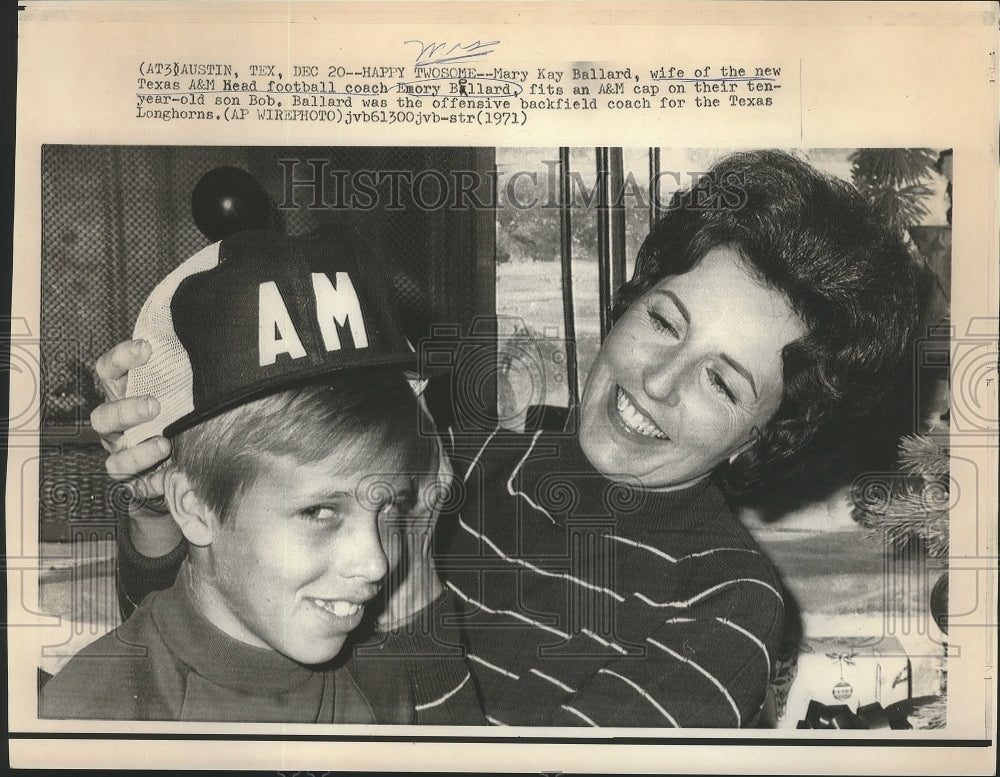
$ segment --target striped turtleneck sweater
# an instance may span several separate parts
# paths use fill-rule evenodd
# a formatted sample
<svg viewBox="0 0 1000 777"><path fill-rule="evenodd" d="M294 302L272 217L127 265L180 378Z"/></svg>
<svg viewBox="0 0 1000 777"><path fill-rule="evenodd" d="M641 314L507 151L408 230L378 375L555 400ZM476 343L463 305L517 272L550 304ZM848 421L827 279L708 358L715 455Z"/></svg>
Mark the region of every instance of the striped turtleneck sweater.
<svg viewBox="0 0 1000 777"><path fill-rule="evenodd" d="M462 506L441 519L438 564L446 585L459 602L461 639L489 722L498 725L690 727L735 727L753 725L762 707L783 622L783 602L777 573L710 480L676 491L654 492L607 480L588 463L574 435L496 433L483 441L453 446L452 454Z"/></svg>

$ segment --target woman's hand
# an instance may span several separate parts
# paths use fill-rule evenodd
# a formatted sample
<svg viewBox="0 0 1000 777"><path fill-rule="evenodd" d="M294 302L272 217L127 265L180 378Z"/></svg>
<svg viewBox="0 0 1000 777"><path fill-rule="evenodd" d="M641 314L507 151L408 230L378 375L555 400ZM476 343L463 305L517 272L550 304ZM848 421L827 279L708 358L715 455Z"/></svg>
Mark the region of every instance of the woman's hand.
<svg viewBox="0 0 1000 777"><path fill-rule="evenodd" d="M398 516L383 524L383 543L391 567L386 585L386 607L378 619L378 625L383 631L397 629L407 624L415 615L429 606L444 590L437 572L431 551L433 531L445 496L454 476L450 463L438 439L438 473L421 479L414 508L405 515Z"/></svg>
<svg viewBox="0 0 1000 777"><path fill-rule="evenodd" d="M152 352L148 342L141 340L132 340L118 344L101 356L96 363L97 373L108 400L97 407L91 414L91 427L100 435L102 445L109 454L106 464L109 475L116 479L128 479L153 468L169 456L170 444L163 436L153 437L131 448L124 448L121 443L122 433L129 428L153 419L159 414L159 404L154 397L125 397L128 371L147 362ZM148 491L149 496L162 496L162 483ZM146 481L156 481L155 477L145 477Z"/></svg>
<svg viewBox="0 0 1000 777"><path fill-rule="evenodd" d="M163 504L163 468L158 466L170 455L170 442L160 435L130 448L122 446L122 434L126 429L155 418L159 412L159 404L154 397L125 397L128 371L147 362L151 354L151 346L143 340L131 340L116 345L97 360L97 373L108 400L95 408L91 415L91 426L100 436L102 445L109 454L106 465L109 476L119 480L133 478L132 487L136 498L130 511L130 536L137 550L144 555L154 557L168 554L180 541L181 533Z"/></svg>

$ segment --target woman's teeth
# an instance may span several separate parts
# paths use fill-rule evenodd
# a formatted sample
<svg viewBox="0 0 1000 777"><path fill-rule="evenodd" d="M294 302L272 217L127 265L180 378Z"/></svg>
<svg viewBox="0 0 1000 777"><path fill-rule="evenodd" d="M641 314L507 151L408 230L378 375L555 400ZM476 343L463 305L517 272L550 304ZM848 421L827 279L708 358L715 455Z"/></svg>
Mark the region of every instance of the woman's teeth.
<svg viewBox="0 0 1000 777"><path fill-rule="evenodd" d="M629 430L644 436L664 440L668 438L651 419L636 408L619 386L617 390L617 410L622 421Z"/></svg>
<svg viewBox="0 0 1000 777"><path fill-rule="evenodd" d="M320 608L338 617L348 617L357 613L361 608L360 604L339 600L328 600L312 598L309 600Z"/></svg>

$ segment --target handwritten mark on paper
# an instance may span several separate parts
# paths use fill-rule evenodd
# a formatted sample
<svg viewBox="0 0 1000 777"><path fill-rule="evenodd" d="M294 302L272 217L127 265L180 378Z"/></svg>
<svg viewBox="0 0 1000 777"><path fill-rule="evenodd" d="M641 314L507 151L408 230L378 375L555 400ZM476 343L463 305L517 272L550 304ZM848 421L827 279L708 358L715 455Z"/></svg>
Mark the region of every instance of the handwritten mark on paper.
<svg viewBox="0 0 1000 777"><path fill-rule="evenodd" d="M421 49L414 60L414 67L421 67L445 64L482 57L492 53L499 44L499 40L485 41L477 40L471 43L460 43L450 44L446 42L432 42L426 43L420 40L413 39L404 41L404 45L416 44Z"/></svg>

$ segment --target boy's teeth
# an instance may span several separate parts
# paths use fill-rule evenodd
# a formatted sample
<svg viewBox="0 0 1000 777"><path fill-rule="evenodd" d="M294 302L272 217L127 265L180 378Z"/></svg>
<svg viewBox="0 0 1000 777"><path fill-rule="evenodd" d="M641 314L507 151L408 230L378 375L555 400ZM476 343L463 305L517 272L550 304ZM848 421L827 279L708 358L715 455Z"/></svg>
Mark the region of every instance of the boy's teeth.
<svg viewBox="0 0 1000 777"><path fill-rule="evenodd" d="M669 439L649 418L636 408L628 398L623 389L619 387L617 391L617 407L619 415L627 428L641 435L658 439Z"/></svg>
<svg viewBox="0 0 1000 777"><path fill-rule="evenodd" d="M362 605L340 600L311 599L316 605L338 617L346 617L356 614L361 608Z"/></svg>

